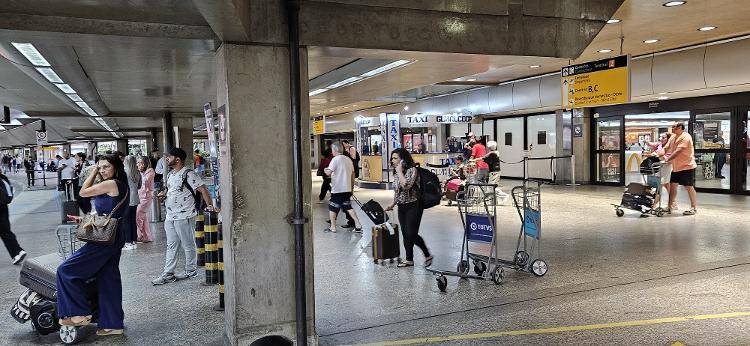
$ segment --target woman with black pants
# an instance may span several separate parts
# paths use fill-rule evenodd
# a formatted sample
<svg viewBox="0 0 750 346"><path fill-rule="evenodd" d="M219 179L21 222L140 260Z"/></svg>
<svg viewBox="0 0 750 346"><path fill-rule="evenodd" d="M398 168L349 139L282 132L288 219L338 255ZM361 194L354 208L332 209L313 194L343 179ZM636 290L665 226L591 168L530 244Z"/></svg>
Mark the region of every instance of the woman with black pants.
<svg viewBox="0 0 750 346"><path fill-rule="evenodd" d="M413 159L408 151L402 148L394 150L391 154L391 165L394 169L394 173L397 179L394 189L394 202L385 209L388 211L392 210L398 204L398 217L404 240L404 244L406 255L406 260L398 264L398 267L409 267L414 265L413 256L413 248L415 244L421 249L425 257L425 266L430 266L433 259L423 239L418 234L423 212L419 197L419 175Z"/></svg>

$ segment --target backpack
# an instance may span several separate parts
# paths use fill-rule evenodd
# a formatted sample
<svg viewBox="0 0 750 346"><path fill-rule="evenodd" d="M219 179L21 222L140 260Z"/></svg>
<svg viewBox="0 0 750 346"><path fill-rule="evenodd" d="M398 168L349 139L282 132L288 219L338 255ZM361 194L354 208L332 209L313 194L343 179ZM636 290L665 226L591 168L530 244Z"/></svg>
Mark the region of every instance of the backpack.
<svg viewBox="0 0 750 346"><path fill-rule="evenodd" d="M484 162L488 164L490 173L491 172L499 172L500 170L500 160L498 156L495 152L491 152L490 155L486 156L483 160Z"/></svg>
<svg viewBox="0 0 750 346"><path fill-rule="evenodd" d="M11 203L14 196L13 187L5 176L0 176L0 205L7 205Z"/></svg>
<svg viewBox="0 0 750 346"><path fill-rule="evenodd" d="M419 196L422 208L427 209L439 205L443 195L443 193L438 176L430 170L421 168L418 164L416 167L419 178Z"/></svg>

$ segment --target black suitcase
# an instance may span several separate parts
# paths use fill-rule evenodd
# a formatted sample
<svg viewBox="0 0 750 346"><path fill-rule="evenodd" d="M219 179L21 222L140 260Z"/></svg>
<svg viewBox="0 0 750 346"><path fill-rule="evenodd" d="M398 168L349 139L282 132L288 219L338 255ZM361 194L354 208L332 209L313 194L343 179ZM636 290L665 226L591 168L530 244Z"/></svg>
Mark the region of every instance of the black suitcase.
<svg viewBox="0 0 750 346"><path fill-rule="evenodd" d="M59 254L55 253L25 260L20 273L20 284L49 299L56 300L56 273L57 267L64 261Z"/></svg>
<svg viewBox="0 0 750 346"><path fill-rule="evenodd" d="M379 225L384 223L389 220L388 216L382 206L377 202L371 199L366 203L362 205L356 198L355 200L360 206L362 210L375 225Z"/></svg>
<svg viewBox="0 0 750 346"><path fill-rule="evenodd" d="M380 260L384 260L389 259L392 263L394 259L398 259L400 255L400 247L399 230L398 225L392 225L393 231L393 235L385 223L377 225L372 227L372 243L373 259L375 263L379 263Z"/></svg>
<svg viewBox="0 0 750 346"><path fill-rule="evenodd" d="M61 221L63 224L68 223L73 221L68 218L67 215L80 216L80 209L78 203L74 198L72 188L72 184L62 184L65 185L65 200L62 202ZM66 198L70 192L71 199Z"/></svg>

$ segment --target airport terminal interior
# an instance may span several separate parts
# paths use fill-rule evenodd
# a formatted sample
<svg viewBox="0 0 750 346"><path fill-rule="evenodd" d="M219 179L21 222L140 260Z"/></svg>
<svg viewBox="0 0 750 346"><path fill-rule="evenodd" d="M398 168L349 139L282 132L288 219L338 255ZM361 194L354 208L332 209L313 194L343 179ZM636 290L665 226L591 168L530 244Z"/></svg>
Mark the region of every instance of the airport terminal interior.
<svg viewBox="0 0 750 346"><path fill-rule="evenodd" d="M749 0L423 0L405 1L376 0L0 0L0 157L0 232L5 246L0 258L0 344L15 345L686 345L749 345L750 312L750 174L750 43ZM121 162L131 186L105 181ZM101 223L117 216L117 199L128 203L118 223ZM108 229L115 238L108 243L89 236Z"/></svg>

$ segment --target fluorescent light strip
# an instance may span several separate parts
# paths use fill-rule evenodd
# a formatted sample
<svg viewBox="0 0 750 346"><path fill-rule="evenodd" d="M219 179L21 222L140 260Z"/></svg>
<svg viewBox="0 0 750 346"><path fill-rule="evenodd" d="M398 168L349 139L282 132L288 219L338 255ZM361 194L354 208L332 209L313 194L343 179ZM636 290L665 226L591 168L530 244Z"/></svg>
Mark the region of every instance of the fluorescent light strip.
<svg viewBox="0 0 750 346"><path fill-rule="evenodd" d="M44 66L48 67L51 66L49 63L35 47L32 43L20 43L12 42L12 45L31 63L35 66Z"/></svg>
<svg viewBox="0 0 750 346"><path fill-rule="evenodd" d="M77 94L66 94L67 97L71 99L71 100L75 102L79 102L83 101L81 97Z"/></svg>
<svg viewBox="0 0 750 346"><path fill-rule="evenodd" d="M82 101L77 101L79 102L75 102L79 107L84 108L89 108L88 104L87 103Z"/></svg>
<svg viewBox="0 0 750 346"><path fill-rule="evenodd" d="M100 116L94 110L89 107L82 107L83 110L88 114L95 117Z"/></svg>
<svg viewBox="0 0 750 346"><path fill-rule="evenodd" d="M74 94L77 92L69 85L64 83L62 84L55 84L60 90L67 94Z"/></svg>
<svg viewBox="0 0 750 346"><path fill-rule="evenodd" d="M361 77L368 78L387 71L401 66L409 63L412 61L406 60L399 60L394 62L393 62L365 73L361 75Z"/></svg>
<svg viewBox="0 0 750 346"><path fill-rule="evenodd" d="M333 89L350 84L351 84L361 79L361 77L357 76L353 77L351 77L330 85L325 88L326 89Z"/></svg>
<svg viewBox="0 0 750 346"><path fill-rule="evenodd" d="M58 76L52 68L48 67L37 67L36 70L46 78L49 82L54 83L64 83L62 79Z"/></svg>
<svg viewBox="0 0 750 346"><path fill-rule="evenodd" d="M325 92L329 90L324 88L323 88L321 89L317 89L313 91L309 92L309 96L314 96Z"/></svg>

